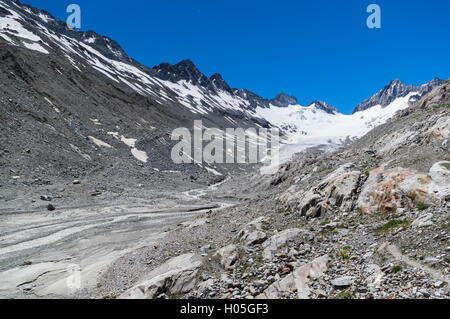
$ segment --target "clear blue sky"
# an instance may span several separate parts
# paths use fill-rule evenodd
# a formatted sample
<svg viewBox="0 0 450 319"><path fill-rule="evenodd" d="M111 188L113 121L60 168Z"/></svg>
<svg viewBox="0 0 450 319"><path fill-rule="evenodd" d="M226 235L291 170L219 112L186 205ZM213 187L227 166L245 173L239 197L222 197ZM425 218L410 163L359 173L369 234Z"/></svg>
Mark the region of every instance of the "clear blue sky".
<svg viewBox="0 0 450 319"><path fill-rule="evenodd" d="M323 100L335 106L345 113L350 113L356 105L375 93L394 78L399 78L406 83L418 85L437 77L448 79L450 75L450 0L323 0L319 1L281 0L274 1L234 0L69 0L22 0L23 2L48 11L56 17L65 21L67 16L65 8L71 3L80 4L82 11L82 29L95 31L118 41L129 55L144 64L151 67L162 62L176 63L187 58L193 60L200 70L208 76L219 72L232 87L246 88L269 99L282 91L297 97L301 104L305 105L316 99ZM369 29L366 25L366 7L372 3L380 4L382 11L382 29Z"/></svg>

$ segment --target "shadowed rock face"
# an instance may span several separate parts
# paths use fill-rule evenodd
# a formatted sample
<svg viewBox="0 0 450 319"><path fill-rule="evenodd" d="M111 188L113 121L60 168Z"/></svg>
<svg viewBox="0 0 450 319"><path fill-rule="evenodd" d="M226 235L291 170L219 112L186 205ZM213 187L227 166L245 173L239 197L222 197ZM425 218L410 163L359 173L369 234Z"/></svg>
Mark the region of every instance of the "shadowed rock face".
<svg viewBox="0 0 450 319"><path fill-rule="evenodd" d="M210 86L211 82L205 75L201 73L191 60L187 59L175 65L172 65L168 63L163 63L153 68L158 77L164 80L168 80L172 82L177 82L181 80L185 80L205 87Z"/></svg>
<svg viewBox="0 0 450 319"><path fill-rule="evenodd" d="M297 98L288 95L284 93L279 93L275 99L270 100L270 103L276 106L281 107L287 107L291 105L296 105L299 103L298 102Z"/></svg>
<svg viewBox="0 0 450 319"><path fill-rule="evenodd" d="M234 89L234 94L248 101L249 101L251 108L255 109L258 107L265 108L269 108L270 104L269 100L265 99L254 93L245 89L240 89L242 90Z"/></svg>
<svg viewBox="0 0 450 319"><path fill-rule="evenodd" d="M315 101L310 104L310 105L314 105L317 108L326 112L330 114L338 114L339 112L336 108L329 104L325 102L321 101Z"/></svg>
<svg viewBox="0 0 450 319"><path fill-rule="evenodd" d="M210 89L218 91L222 90L227 92L232 93L232 90L228 84L223 78L221 75L221 74L216 73L210 77L211 84L209 87Z"/></svg>

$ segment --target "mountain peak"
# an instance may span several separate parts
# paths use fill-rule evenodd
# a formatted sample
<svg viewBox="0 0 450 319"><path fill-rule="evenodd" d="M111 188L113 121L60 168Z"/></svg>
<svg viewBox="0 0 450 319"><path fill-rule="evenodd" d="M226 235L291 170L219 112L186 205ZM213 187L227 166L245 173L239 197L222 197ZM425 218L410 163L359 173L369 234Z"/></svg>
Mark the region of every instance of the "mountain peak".
<svg viewBox="0 0 450 319"><path fill-rule="evenodd" d="M432 91L436 87L441 85L444 81L438 78L434 78L434 79L427 83L419 87L412 85L407 85L399 79L395 79L392 81L379 92L356 107L353 113L354 113L366 110L377 105L382 105L380 106L385 107L392 103L395 99L407 96L409 93L418 92L410 101L411 103L418 100L424 95Z"/></svg>
<svg viewBox="0 0 450 319"><path fill-rule="evenodd" d="M212 88L215 89L226 91L230 93L232 93L232 90L228 84L223 78L221 74L217 73L211 76L209 80L210 80Z"/></svg>
<svg viewBox="0 0 450 319"><path fill-rule="evenodd" d="M190 59L186 59L174 65L167 63L161 63L160 65L153 67L153 70L159 78L173 82L177 82L183 80L197 84L207 87L210 83L208 78L202 73L198 69L195 65Z"/></svg>
<svg viewBox="0 0 450 319"><path fill-rule="evenodd" d="M392 80L389 85L407 85L403 83L405 82L402 82L399 78L395 78L397 79Z"/></svg>
<svg viewBox="0 0 450 319"><path fill-rule="evenodd" d="M276 106L281 107L287 107L291 105L296 105L299 103L298 102L297 98L293 96L289 96L288 94L284 93L279 93L274 99L270 100L270 103Z"/></svg>
<svg viewBox="0 0 450 319"><path fill-rule="evenodd" d="M426 89L431 87L434 88L443 84L445 81L439 78L436 77L432 79L432 80L421 86L422 90L424 88Z"/></svg>
<svg viewBox="0 0 450 319"><path fill-rule="evenodd" d="M189 59L185 59L176 64L175 67L188 69L193 70L198 70L196 66L193 62L193 61Z"/></svg>
<svg viewBox="0 0 450 319"><path fill-rule="evenodd" d="M337 108L325 102L316 100L316 101L311 102L309 106L315 105L314 106L314 107L323 111L324 111L329 114L336 114L340 113Z"/></svg>

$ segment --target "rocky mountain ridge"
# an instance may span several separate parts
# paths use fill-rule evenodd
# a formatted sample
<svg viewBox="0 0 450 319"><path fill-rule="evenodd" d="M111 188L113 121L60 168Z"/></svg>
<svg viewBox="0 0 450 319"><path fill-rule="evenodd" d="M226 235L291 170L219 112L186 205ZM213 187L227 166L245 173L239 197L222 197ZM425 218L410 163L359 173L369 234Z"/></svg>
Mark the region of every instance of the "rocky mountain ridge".
<svg viewBox="0 0 450 319"><path fill-rule="evenodd" d="M266 127L272 124L267 116L263 119L255 113L257 109L269 108L272 106L285 108L294 105L298 105L298 100L281 92L276 98L270 100L263 98L256 94L244 89L232 89L220 74L215 74L209 78L199 71L192 61L186 60L174 65L163 63L153 68L148 68L129 57L115 41L91 31L81 32L70 29L62 22L55 19L47 12L23 5L18 1L3 2L4 18L18 29L5 28L0 33L2 39L11 44L22 46L39 52L48 53L52 49L61 50L72 65L81 70L79 63L87 63L92 67L110 80L124 84L140 95L149 96L161 103L176 103L189 108L193 113L202 114L217 112L232 118L232 122L226 118L226 123L221 123L220 127L224 126L236 125L243 117L248 122L256 122ZM419 88L402 84L399 80L395 80L381 92L359 106L356 110L366 110L381 102L383 106L417 89L417 96L411 97L412 100L424 95L442 81L436 79ZM324 102L314 101L310 105L328 114L338 114L336 108ZM296 130L306 131L296 123ZM293 123L286 123L282 126L292 127ZM6 14L11 12L8 8L19 13ZM162 80L167 83L154 83ZM25 34L20 35L21 29ZM6 4L11 3L11 8Z"/></svg>
<svg viewBox="0 0 450 319"><path fill-rule="evenodd" d="M385 107L392 103L396 99L404 97L413 92L418 93L411 97L410 102L413 103L418 101L422 97L430 92L435 88L441 85L445 81L435 78L423 85L418 87L413 85L407 85L400 80L401 79L396 79L392 81L379 92L356 107L353 114L359 112L363 111L375 106L379 105Z"/></svg>

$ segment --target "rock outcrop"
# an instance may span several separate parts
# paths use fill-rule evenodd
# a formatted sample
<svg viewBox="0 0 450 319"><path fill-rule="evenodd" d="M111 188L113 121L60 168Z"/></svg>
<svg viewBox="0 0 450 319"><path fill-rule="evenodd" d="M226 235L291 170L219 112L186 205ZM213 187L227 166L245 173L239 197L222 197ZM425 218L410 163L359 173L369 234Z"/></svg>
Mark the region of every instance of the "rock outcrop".
<svg viewBox="0 0 450 319"><path fill-rule="evenodd" d="M218 258L223 269L228 270L232 269L236 264L236 263L239 259L239 253L238 248L237 246L232 244L227 246L220 249L214 254L213 258Z"/></svg>
<svg viewBox="0 0 450 319"><path fill-rule="evenodd" d="M414 170L402 168L385 169L384 165L372 171L368 180L364 185L358 201L358 207L365 213L390 212L394 212L400 209L411 209L418 206L425 205L431 205L442 200L446 200L450 193L450 174L449 170L450 166L450 162L443 161L435 164L430 170L429 174L421 174Z"/></svg>
<svg viewBox="0 0 450 319"><path fill-rule="evenodd" d="M354 165L350 163L342 166L326 177L318 184L310 190L305 193L300 190L291 191L285 196L289 206L294 208L294 210L299 211L301 215L310 218L315 218L324 215L329 209L349 212L355 208L355 201L358 196L359 189L365 178L360 171L354 169Z"/></svg>
<svg viewBox="0 0 450 319"><path fill-rule="evenodd" d="M194 254L186 254L172 259L151 272L146 277L149 279L125 292L125 293L120 296L120 299L153 299L157 297L161 294L166 294L175 295L188 292L194 288L198 281L197 277L199 270L202 265L203 261L202 257Z"/></svg>
<svg viewBox="0 0 450 319"><path fill-rule="evenodd" d="M284 278L274 283L266 290L256 298L261 299L281 299L289 296L295 292L297 295L298 299L307 299L310 295L310 291L308 286L308 282L319 278L327 271L327 265L329 261L329 257L326 255L321 257L320 257L305 265L297 266L293 272Z"/></svg>
<svg viewBox="0 0 450 319"><path fill-rule="evenodd" d="M268 238L265 232L263 232L263 224L268 222L268 218L262 217L253 221L248 224L239 232L238 237L246 246L251 246L261 244Z"/></svg>
<svg viewBox="0 0 450 319"><path fill-rule="evenodd" d="M263 244L263 256L264 260L271 260L276 252L282 247L287 245L290 241L299 240L297 239L305 240L309 240L312 235L308 232L304 230L300 229L289 229L275 235L268 240Z"/></svg>

